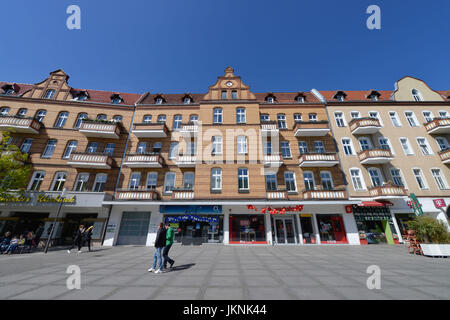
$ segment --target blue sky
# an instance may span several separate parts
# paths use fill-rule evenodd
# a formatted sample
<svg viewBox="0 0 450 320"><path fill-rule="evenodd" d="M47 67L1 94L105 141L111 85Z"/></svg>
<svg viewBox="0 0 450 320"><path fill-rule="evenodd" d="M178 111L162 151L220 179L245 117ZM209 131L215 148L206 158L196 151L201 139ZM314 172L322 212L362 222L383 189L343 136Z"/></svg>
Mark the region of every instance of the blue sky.
<svg viewBox="0 0 450 320"><path fill-rule="evenodd" d="M229 64L255 92L341 89L349 90L393 89L395 81L408 74L425 80L434 90L450 90L450 18L450 0L416 1L317 0L313 1L261 0L127 0L70 0L14 0L3 6L0 15L2 35L0 57L0 81L35 83L45 79L49 72L61 68L71 76L69 83L72 87L129 92L204 93ZM66 25L66 9L71 3L81 7L81 30L67 30ZM381 7L381 30L369 30L366 26L366 8L373 3Z"/></svg>

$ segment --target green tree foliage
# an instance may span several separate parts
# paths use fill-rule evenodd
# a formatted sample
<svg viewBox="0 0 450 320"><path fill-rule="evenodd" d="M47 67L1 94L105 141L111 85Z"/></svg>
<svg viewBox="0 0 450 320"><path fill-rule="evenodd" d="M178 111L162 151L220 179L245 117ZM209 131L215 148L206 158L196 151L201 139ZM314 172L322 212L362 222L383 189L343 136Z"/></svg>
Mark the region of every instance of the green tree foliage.
<svg viewBox="0 0 450 320"><path fill-rule="evenodd" d="M408 222L407 223L410 229L414 230L416 234L419 241L426 243L450 243L450 234L442 221L439 221L432 217L428 216L417 216L416 218Z"/></svg>
<svg viewBox="0 0 450 320"><path fill-rule="evenodd" d="M4 193L13 190L24 190L28 181L31 169L31 165L26 165L25 162L28 158L28 154L22 153L18 147L10 143L11 133L7 131L2 131L0 145L0 193Z"/></svg>

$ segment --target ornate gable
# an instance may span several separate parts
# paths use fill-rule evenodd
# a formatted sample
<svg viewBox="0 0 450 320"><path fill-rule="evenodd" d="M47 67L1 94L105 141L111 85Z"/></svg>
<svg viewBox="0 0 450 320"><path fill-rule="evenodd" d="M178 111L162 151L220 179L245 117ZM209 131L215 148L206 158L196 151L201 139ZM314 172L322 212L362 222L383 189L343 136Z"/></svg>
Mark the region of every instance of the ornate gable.
<svg viewBox="0 0 450 320"><path fill-rule="evenodd" d="M69 77L62 69L60 69L50 73L50 76L42 82L35 84L32 90L23 96L40 99L63 100L61 101L71 100L73 97L71 93L71 87L67 84Z"/></svg>
<svg viewBox="0 0 450 320"><path fill-rule="evenodd" d="M208 93L203 97L203 100L256 100L255 95L250 91L249 86L244 84L239 76L235 76L233 68L227 67L225 70L225 76L220 76L215 84L209 87Z"/></svg>

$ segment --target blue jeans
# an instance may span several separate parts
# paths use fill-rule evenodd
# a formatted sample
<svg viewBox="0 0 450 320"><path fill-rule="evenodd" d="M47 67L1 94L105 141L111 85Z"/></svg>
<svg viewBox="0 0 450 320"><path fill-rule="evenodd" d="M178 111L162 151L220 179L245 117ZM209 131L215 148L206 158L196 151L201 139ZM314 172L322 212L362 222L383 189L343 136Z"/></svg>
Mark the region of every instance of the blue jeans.
<svg viewBox="0 0 450 320"><path fill-rule="evenodd" d="M162 259L162 253L163 247L157 247L154 254L153 261L153 269L156 270L157 263L157 261L159 265L159 269L163 270Z"/></svg>
<svg viewBox="0 0 450 320"><path fill-rule="evenodd" d="M5 253L11 252L12 254L18 246L18 244L11 244L7 249Z"/></svg>

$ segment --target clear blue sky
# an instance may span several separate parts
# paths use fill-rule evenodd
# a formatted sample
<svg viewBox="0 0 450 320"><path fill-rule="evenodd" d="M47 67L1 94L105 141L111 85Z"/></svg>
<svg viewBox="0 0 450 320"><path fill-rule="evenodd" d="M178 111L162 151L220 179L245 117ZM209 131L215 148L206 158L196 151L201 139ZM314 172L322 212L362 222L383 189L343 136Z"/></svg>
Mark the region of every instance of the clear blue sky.
<svg viewBox="0 0 450 320"><path fill-rule="evenodd" d="M393 89L395 81L408 74L425 80L434 90L450 90L450 0L391 0L387 1L345 0L286 1L282 0L126 0L70 0L16 0L3 3L0 13L0 24L2 32L0 56L0 81L35 83L45 79L49 72L61 68L71 76L69 83L73 87L127 92L204 93L229 64L255 92L344 89L348 90ZM81 7L81 30L67 30L66 25L66 8L73 3ZM381 7L381 30L367 30L366 25L366 8L373 3Z"/></svg>

